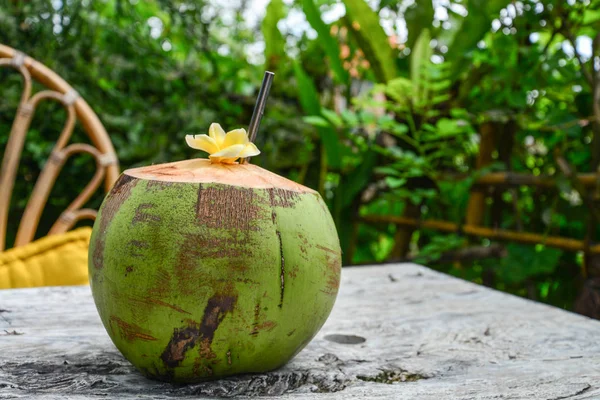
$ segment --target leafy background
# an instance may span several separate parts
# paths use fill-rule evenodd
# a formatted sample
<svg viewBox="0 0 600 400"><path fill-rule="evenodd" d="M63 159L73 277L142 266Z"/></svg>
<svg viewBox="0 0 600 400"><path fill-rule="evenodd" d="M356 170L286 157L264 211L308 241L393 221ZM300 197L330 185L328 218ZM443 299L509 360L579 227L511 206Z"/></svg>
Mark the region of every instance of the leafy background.
<svg viewBox="0 0 600 400"><path fill-rule="evenodd" d="M217 1L57 0L0 0L0 42L23 51L56 71L79 91L100 117L112 139L123 168L177 160L197 156L182 141L186 133L204 133L211 122L218 121L226 128L245 126L249 120L264 69L274 70L276 78L257 142L263 153L252 162L318 190L326 198L340 234L345 264L370 264L394 260L413 260L445 272L512 293L569 309L594 273L583 255L538 245L503 243L417 228L412 235L392 222L365 223L365 216L408 216L464 223L469 216L469 194L477 177L488 171L549 175L557 189L524 186L486 191L484 222L487 226L594 240L598 238L597 207L599 194L583 192L556 161L561 160L578 172L595 172L600 156L599 110L594 108L594 90L600 83L600 0L439 0L435 1L343 0L271 0L265 9L257 2L235 0L224 6ZM65 113L52 105L42 105L37 112L28 136L11 207L9 237L12 241L29 192L61 128ZM93 163L84 157L69 161L53 191L37 236L41 236L93 173ZM19 76L1 69L0 147L5 146L20 93ZM486 165L478 165L478 153L490 154ZM100 192L90 203L95 208L103 198ZM88 141L80 129L73 140ZM492 141L482 141L483 132L491 132Z"/></svg>

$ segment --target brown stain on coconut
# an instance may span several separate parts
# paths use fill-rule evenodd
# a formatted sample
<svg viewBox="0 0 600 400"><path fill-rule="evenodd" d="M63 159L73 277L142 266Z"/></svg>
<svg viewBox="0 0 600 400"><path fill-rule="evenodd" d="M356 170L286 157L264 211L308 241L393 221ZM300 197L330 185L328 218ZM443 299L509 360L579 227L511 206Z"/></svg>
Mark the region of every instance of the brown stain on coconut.
<svg viewBox="0 0 600 400"><path fill-rule="evenodd" d="M336 296L338 292L340 284L341 262L339 253L329 248L320 245L316 245L317 248L321 250L325 253L325 263L326 269L324 270L324 274L327 278L326 285L324 289L320 291L331 296Z"/></svg>
<svg viewBox="0 0 600 400"><path fill-rule="evenodd" d="M269 320L261 321L263 318L261 311L261 303L260 301L255 305L254 312L254 320L252 326L252 330L250 334L251 336L256 337L262 331L271 331L277 326L277 322Z"/></svg>
<svg viewBox="0 0 600 400"><path fill-rule="evenodd" d="M104 247L105 247L104 239L105 233L108 227L123 203L128 199L131 194L131 190L137 185L138 180L126 174L122 174L113 187L106 199L100 217L98 230L101 234L97 236L94 251L92 257L92 261L95 268L99 269L103 268Z"/></svg>
<svg viewBox="0 0 600 400"><path fill-rule="evenodd" d="M232 312L237 301L237 296L217 294L209 299L205 308L203 318L200 325L193 321L188 321L188 325L182 328L175 328L172 336L167 346L163 352L161 358L167 368L176 368L184 359L187 351L199 344L201 357L205 359L214 358L214 354L211 349L212 342L216 331L223 320L228 313Z"/></svg>
<svg viewBox="0 0 600 400"><path fill-rule="evenodd" d="M137 325L132 323L129 323L115 316L111 316L109 322L110 327L114 333L113 323L117 325L119 329L121 335L125 340L130 341L138 340L147 341L156 341L157 339L146 332L144 329Z"/></svg>
<svg viewBox="0 0 600 400"><path fill-rule="evenodd" d="M333 255L337 257L338 255L338 253L331 249L327 247L319 245L316 245L316 247L324 251L329 254Z"/></svg>
<svg viewBox="0 0 600 400"><path fill-rule="evenodd" d="M205 257L203 252L204 244L204 240L202 234L187 234L183 236L180 248L177 254L177 265L174 271L177 282L177 286L182 293L186 295L192 295L197 292L201 282L209 282L207 274L202 267L202 261Z"/></svg>
<svg viewBox="0 0 600 400"><path fill-rule="evenodd" d="M204 364L202 358L198 358L194 361L193 372L196 376L204 376L202 377L212 376L214 373L213 369L209 366Z"/></svg>
<svg viewBox="0 0 600 400"><path fill-rule="evenodd" d="M254 191L255 190L237 187L228 187L218 188L210 186L206 187L199 183L198 192L198 198L196 206L196 218L198 223L213 229L229 229L243 231L256 231L260 228L253 223L253 221L262 220L261 215L262 209L255 204L259 200Z"/></svg>
<svg viewBox="0 0 600 400"><path fill-rule="evenodd" d="M270 204L272 207L293 208L296 204L300 198L300 194L297 192L283 189L279 188L272 188L268 189Z"/></svg>
<svg viewBox="0 0 600 400"><path fill-rule="evenodd" d="M160 190L163 190L170 187L174 185L176 183L163 181L153 180L148 180L147 183L146 187L146 191L149 192Z"/></svg>
<svg viewBox="0 0 600 400"><path fill-rule="evenodd" d="M300 253L299 253L302 258L307 261L309 261L309 254L308 250L310 247L309 241L308 240L305 236L298 232L297 236L300 240L301 242L299 245Z"/></svg>
<svg viewBox="0 0 600 400"><path fill-rule="evenodd" d="M247 256L248 252L244 247L246 243L242 240L238 240L237 237L225 238L213 236L207 236L199 234L195 236L198 244L201 244L198 249L199 254L203 257L210 259L217 258L226 258L228 259Z"/></svg>
<svg viewBox="0 0 600 400"><path fill-rule="evenodd" d="M262 323L257 325L256 327L258 331L272 331L277 325L278 324L274 321L268 320Z"/></svg>
<svg viewBox="0 0 600 400"><path fill-rule="evenodd" d="M254 320L253 325L252 323L253 328L250 334L251 336L255 336L258 335L258 329L257 327L259 323L260 315L261 304L259 300L259 303L256 304L254 308Z"/></svg>
<svg viewBox="0 0 600 400"><path fill-rule="evenodd" d="M148 306L148 308L156 306L166 307L183 314L191 315L192 314L179 307L175 305L167 303L157 299L150 297L129 297L128 300L130 302L136 303L143 306Z"/></svg>
<svg viewBox="0 0 600 400"><path fill-rule="evenodd" d="M325 288L321 291L321 292L331 296L336 296L338 292L340 283L340 279L336 277L332 276L329 276L327 280Z"/></svg>
<svg viewBox="0 0 600 400"><path fill-rule="evenodd" d="M168 296L170 292L172 279L168 271L164 268L158 268L152 280L156 284L148 289L148 294L153 298L158 299L163 298Z"/></svg>
<svg viewBox="0 0 600 400"><path fill-rule="evenodd" d="M299 273L299 268L298 266L294 266L294 267L286 273L292 278L297 278L297 274Z"/></svg>
<svg viewBox="0 0 600 400"><path fill-rule="evenodd" d="M132 220L131 225L133 226L139 223L146 223L159 222L161 221L161 217L157 215L148 212L147 210L150 210L156 206L151 203L140 203L134 212L134 216Z"/></svg>
<svg viewBox="0 0 600 400"><path fill-rule="evenodd" d="M141 252L142 251L151 247L149 245L146 241L136 240L130 240L128 243L129 251L129 255L136 258L144 256Z"/></svg>

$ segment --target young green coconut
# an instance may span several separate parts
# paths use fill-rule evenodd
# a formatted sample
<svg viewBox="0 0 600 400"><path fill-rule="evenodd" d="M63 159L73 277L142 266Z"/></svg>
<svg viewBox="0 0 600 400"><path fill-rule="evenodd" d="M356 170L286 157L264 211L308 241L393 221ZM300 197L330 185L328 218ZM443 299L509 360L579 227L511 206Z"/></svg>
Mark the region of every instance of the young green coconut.
<svg viewBox="0 0 600 400"><path fill-rule="evenodd" d="M189 145L210 153L210 159L197 159L126 170L121 176L102 204L94 227L89 249L89 265L92 293L104 326L116 346L130 362L148 377L175 382L192 382L242 373L270 371L283 365L308 344L326 320L333 306L340 284L341 254L336 229L326 206L317 192L254 165L235 161L260 153L242 128L225 133L217 123L209 128L209 135L186 136Z"/></svg>

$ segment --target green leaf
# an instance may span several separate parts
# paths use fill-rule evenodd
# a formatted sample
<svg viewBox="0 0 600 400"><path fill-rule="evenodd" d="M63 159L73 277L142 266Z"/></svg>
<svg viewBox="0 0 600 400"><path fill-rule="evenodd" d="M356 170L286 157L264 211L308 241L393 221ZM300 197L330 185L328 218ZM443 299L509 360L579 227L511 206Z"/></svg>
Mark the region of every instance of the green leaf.
<svg viewBox="0 0 600 400"><path fill-rule="evenodd" d="M348 125L351 127L358 126L359 122L357 115L353 112L347 109L346 109L341 112L341 114L343 119L346 123Z"/></svg>
<svg viewBox="0 0 600 400"><path fill-rule="evenodd" d="M466 63L464 57L467 53L474 49L479 41L483 39L486 33L490 31L492 20L497 17L499 11L511 2L511 0L469 0L467 6L468 16L464 18L460 27L457 31L449 46L449 50L446 56L446 60L461 60L454 63L451 75L455 76L464 70Z"/></svg>
<svg viewBox="0 0 600 400"><path fill-rule="evenodd" d="M387 166L383 166L385 167L379 167L375 169L375 170L376 173L389 175L397 176L399 175L399 171L395 168Z"/></svg>
<svg viewBox="0 0 600 400"><path fill-rule="evenodd" d="M322 114L319 96L313 81L302 68L300 64L296 62L294 65L294 71L297 83L299 100L304 113L310 115L318 115ZM329 127L316 127L325 150L328 164L334 168L339 168L341 164L341 144L335 131Z"/></svg>
<svg viewBox="0 0 600 400"><path fill-rule="evenodd" d="M340 51L338 42L331 36L329 26L322 21L318 8L312 0L301 0L302 8L311 27L317 31L318 37L318 41L329 58L331 67L338 82L344 84L348 82L349 78L349 74L343 67L342 61L340 58Z"/></svg>
<svg viewBox="0 0 600 400"><path fill-rule="evenodd" d="M600 10L586 9L583 14L583 19L582 24L585 25L593 25L598 26L598 23L600 23Z"/></svg>
<svg viewBox="0 0 600 400"><path fill-rule="evenodd" d="M421 248L415 262L426 264L430 263L439 259L443 253L461 248L466 245L467 241L464 237L456 234L450 234L446 235L443 234L433 237L431 241Z"/></svg>
<svg viewBox="0 0 600 400"><path fill-rule="evenodd" d="M439 119L436 124L437 129L437 133L442 137L450 136L455 135L464 131L464 123L462 123L458 120L444 118Z"/></svg>
<svg viewBox="0 0 600 400"><path fill-rule="evenodd" d="M341 176L340 182L335 191L335 201L333 206L332 213L339 234L340 244L342 248L342 254L347 257L353 225L353 218L350 216L353 214L352 205L356 199L368 185L371 180L371 176L377 159L377 154L372 151L368 151L364 156L361 163L352 171ZM344 258L345 263L352 261Z"/></svg>
<svg viewBox="0 0 600 400"><path fill-rule="evenodd" d="M435 105L446 102L447 101L451 99L451 95L449 94L441 94L439 95L433 96L430 101L431 106L432 105Z"/></svg>
<svg viewBox="0 0 600 400"><path fill-rule="evenodd" d="M350 205L355 197L366 188L370 181L377 159L377 153L370 151L365 154L361 164L350 173L343 175L339 186L343 189L343 195L341 205L342 209L343 209Z"/></svg>
<svg viewBox="0 0 600 400"><path fill-rule="evenodd" d="M420 104L426 101L428 94L425 71L431 64L430 58L432 54L432 50L430 46L431 37L428 29L423 29L421 33L416 41L413 52L411 53L410 66L410 74L413 90L413 102L416 104Z"/></svg>
<svg viewBox="0 0 600 400"><path fill-rule="evenodd" d="M353 34L359 46L363 51L372 68L379 82L387 82L397 76L395 52L389 44L387 36L379 23L379 17L369 6L365 0L343 0L347 12L344 21L348 28Z"/></svg>
<svg viewBox="0 0 600 400"><path fill-rule="evenodd" d="M282 0L271 0L266 10L266 14L262 26L262 31L265 42L265 63L267 69L272 69L279 64L281 60L285 58L285 40L278 28L277 25L280 20L285 17L285 6Z"/></svg>
<svg viewBox="0 0 600 400"><path fill-rule="evenodd" d="M399 105L404 106L408 106L410 103L410 99L413 94L413 84L411 80L401 77L392 80L388 82L385 88L385 94L395 100Z"/></svg>
<svg viewBox="0 0 600 400"><path fill-rule="evenodd" d="M531 246L532 245L510 244L507 246L508 256L501 260L498 270L498 275L504 280L509 283L518 283L536 275L549 274L553 272L557 267L563 252L562 250L544 247L543 245Z"/></svg>
<svg viewBox="0 0 600 400"><path fill-rule="evenodd" d="M397 178L389 176L385 178L385 181L389 188L394 189L396 189L405 185L407 181L407 179L403 178Z"/></svg>
<svg viewBox="0 0 600 400"><path fill-rule="evenodd" d="M406 44L406 46L412 49L415 42L420 35L422 30L431 26L434 15L433 5L431 0L417 1L405 11L404 16L406 23L408 34L408 38Z"/></svg>
<svg viewBox="0 0 600 400"><path fill-rule="evenodd" d="M296 62L294 65L294 71L298 89L298 95L301 107L307 115L321 115L321 110L319 95L313 81L305 72L300 64Z"/></svg>
<svg viewBox="0 0 600 400"><path fill-rule="evenodd" d="M331 126L330 122L324 118L320 116L306 116L302 118L304 119L303 120L309 124L319 127L325 127L327 128Z"/></svg>
<svg viewBox="0 0 600 400"><path fill-rule="evenodd" d="M324 117L333 125L338 128L342 127L343 125L343 121L339 115L333 111L325 108L322 108L321 112Z"/></svg>

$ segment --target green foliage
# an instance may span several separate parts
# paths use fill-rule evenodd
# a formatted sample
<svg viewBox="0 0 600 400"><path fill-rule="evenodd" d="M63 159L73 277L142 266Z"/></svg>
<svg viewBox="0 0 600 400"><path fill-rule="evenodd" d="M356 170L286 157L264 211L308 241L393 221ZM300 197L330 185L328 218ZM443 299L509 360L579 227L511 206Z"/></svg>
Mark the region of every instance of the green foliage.
<svg viewBox="0 0 600 400"><path fill-rule="evenodd" d="M218 121L228 129L247 125L264 68L274 69L277 74L257 141L262 153L252 162L321 191L338 229L346 263L377 263L398 255L399 226L392 223L363 224L361 216L399 216L416 211L423 218L464 224L471 192L478 178L491 170L549 176L557 182L556 190L521 187L492 191L484 208L486 226L584 239L591 210L555 160L558 153L578 172L595 172L600 152L600 134L594 132L593 90L569 42L580 41L575 52L596 37L599 27L598 1L582 2L484 0L397 2L382 0L375 11L365 0L344 0L346 15L329 24L322 13L336 3L330 0L270 1L260 27L246 25L249 2L241 2L239 8L214 8L214 3L153 0L144 2L61 2L0 0L0 42L24 51L56 71L80 92L106 125L123 167L170 161L197 156L182 141L186 133L204 133L211 122ZM569 309L581 283L582 255L536 245L507 244L504 257L445 262L444 253L475 246L485 249L492 244L489 239L417 229L409 246L410 257L444 272ZM62 127L65 115L52 105L42 105L30 130L10 212L12 238L27 196ZM93 163L86 158L70 160L58 181L40 228L42 234L93 174ZM20 92L18 76L0 70L3 98L0 105L0 147L5 145ZM488 166L478 166L482 128L491 126L496 135ZM289 28L287 17L302 12L317 37ZM593 69L593 57L579 55L589 74ZM264 54L255 54L255 43L264 42ZM73 139L87 141L79 127ZM101 199L100 194L88 204L95 208ZM389 39L385 32L401 34ZM402 16L409 32L403 32ZM598 226L591 237L598 239Z"/></svg>
<svg viewBox="0 0 600 400"><path fill-rule="evenodd" d="M296 79L299 90L298 95L301 106L304 112L309 115L320 114L321 108L318 93L310 77L305 73L300 65L296 62L294 69ZM335 168L339 167L340 159L340 144L335 132L329 125L323 125L317 128L327 156L327 162L330 166Z"/></svg>
<svg viewBox="0 0 600 400"><path fill-rule="evenodd" d="M280 20L285 17L285 6L282 0L271 0L266 10L266 15L262 25L262 30L265 42L265 56L267 69L274 69L285 57L285 40L278 28L277 25Z"/></svg>
<svg viewBox="0 0 600 400"><path fill-rule="evenodd" d="M461 248L466 246L467 242L466 238L455 234L451 234L449 235L444 235L434 236L430 242L423 246L415 261L419 263L429 264L439 259L443 253Z"/></svg>
<svg viewBox="0 0 600 400"><path fill-rule="evenodd" d="M528 246L516 244L510 244L507 246L508 256L502 259L497 268L497 273L500 278L508 284L520 283L538 276L545 276L553 273L558 266L560 259L563 254L563 251L556 249L544 247L543 245L532 246Z"/></svg>
<svg viewBox="0 0 600 400"><path fill-rule="evenodd" d="M380 25L377 15L364 0L344 0L347 13L345 20L344 20L348 28L353 34L353 36L369 61L379 82L386 82L397 76L395 55L392 49L388 44L388 38L384 31Z"/></svg>
<svg viewBox="0 0 600 400"><path fill-rule="evenodd" d="M426 0L424 1L417 1L405 11L404 15L406 23L408 34L406 45L407 47L412 49L417 39L421 34L424 29L429 29L432 23L434 15L434 10L432 1Z"/></svg>
<svg viewBox="0 0 600 400"><path fill-rule="evenodd" d="M461 27L457 31L449 48L449 59L455 61L453 72L457 73L461 72L462 68L465 64L464 55L473 49L489 30L492 20L497 17L500 10L510 3L510 0L468 0L467 8L469 17L463 19Z"/></svg>
<svg viewBox="0 0 600 400"><path fill-rule="evenodd" d="M344 84L348 82L349 76L347 71L343 67L340 57L340 51L338 43L330 34L330 28L322 21L320 13L313 0L301 0L302 6L307 19L311 26L318 34L318 39L322 46L324 51L327 55L332 69L338 82Z"/></svg>
<svg viewBox="0 0 600 400"><path fill-rule="evenodd" d="M410 66L410 74L412 86L411 92L414 103L419 104L427 101L429 86L425 80L427 79L427 72L432 54L432 50L429 45L431 38L428 29L423 29L414 45Z"/></svg>

